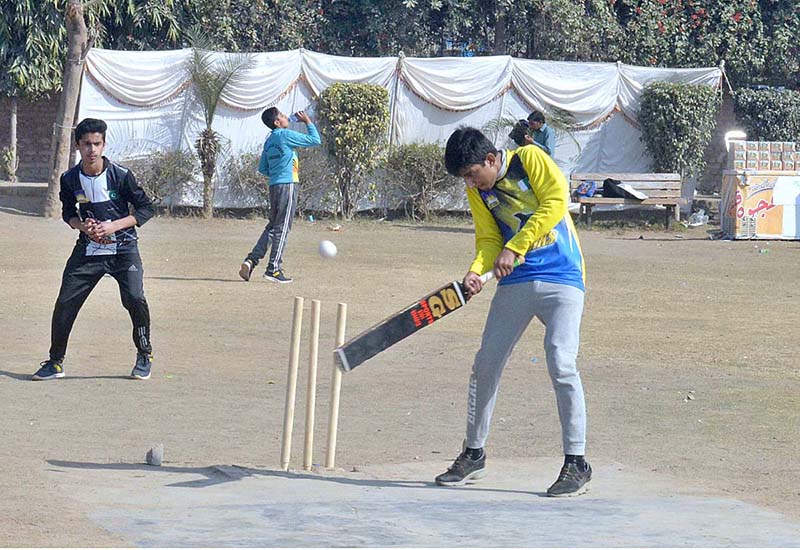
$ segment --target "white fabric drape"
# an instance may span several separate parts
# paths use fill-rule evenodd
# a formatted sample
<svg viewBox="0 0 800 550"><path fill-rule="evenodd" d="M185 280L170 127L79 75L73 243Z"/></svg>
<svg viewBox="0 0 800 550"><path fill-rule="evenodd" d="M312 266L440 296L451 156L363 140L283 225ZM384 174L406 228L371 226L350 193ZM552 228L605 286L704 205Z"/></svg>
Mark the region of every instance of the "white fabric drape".
<svg viewBox="0 0 800 550"><path fill-rule="evenodd" d="M258 151L268 131L259 118L264 107L275 105L286 113L310 107L322 91L335 82L373 83L389 90L392 113L391 143L444 142L455 128L464 124L481 128L498 118L523 119L534 108L549 112L556 108L573 116L576 128L572 135L557 132L556 161L566 173L574 171L647 171L650 159L641 146L636 120L643 88L655 80L719 86L722 74L720 68L668 69L629 66L619 63L579 63L518 59L507 56L460 58L349 58L302 50L251 54L254 62L240 81L223 95L213 127L228 139L231 152ZM191 50L136 52L93 49L88 53L78 116L102 118L109 124L108 154L120 160L193 143L202 118L188 100L191 83L185 67ZM490 136L498 146L507 145L506 132L496 132ZM232 54L216 53L219 59Z"/></svg>

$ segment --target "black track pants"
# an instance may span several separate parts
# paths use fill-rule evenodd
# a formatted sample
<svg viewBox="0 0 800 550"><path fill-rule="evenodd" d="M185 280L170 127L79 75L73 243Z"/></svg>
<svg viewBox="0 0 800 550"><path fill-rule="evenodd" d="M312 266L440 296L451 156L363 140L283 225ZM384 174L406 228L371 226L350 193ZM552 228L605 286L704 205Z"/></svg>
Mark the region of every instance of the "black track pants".
<svg viewBox="0 0 800 550"><path fill-rule="evenodd" d="M136 250L124 254L86 257L82 247L77 246L68 260L62 278L61 286L52 317L50 359L59 360L64 358L70 333L80 309L91 292L102 277L106 274L110 275L118 282L122 304L129 312L133 326L133 340L138 352L152 353L150 338L150 319L149 308L143 292L143 270L140 255Z"/></svg>

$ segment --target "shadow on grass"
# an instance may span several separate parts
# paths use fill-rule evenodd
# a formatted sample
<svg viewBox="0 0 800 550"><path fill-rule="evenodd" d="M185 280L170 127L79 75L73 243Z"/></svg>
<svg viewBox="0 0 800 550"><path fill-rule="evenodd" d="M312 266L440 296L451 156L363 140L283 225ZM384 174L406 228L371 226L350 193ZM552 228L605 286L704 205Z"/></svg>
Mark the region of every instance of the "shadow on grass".
<svg viewBox="0 0 800 550"><path fill-rule="evenodd" d="M474 233L474 228L471 226L463 226L459 227L455 226L419 225L397 224L394 224L394 227L404 228L417 231L430 232L453 233L461 233L470 234Z"/></svg>
<svg viewBox="0 0 800 550"><path fill-rule="evenodd" d="M261 477L265 478L298 479L365 487L385 487L440 490L452 490L453 488L437 486L434 482L414 480L406 481L379 479L354 479L338 476L330 476L322 474L254 468L232 465L214 465L206 467L185 467L165 465L159 466L152 466L145 463L99 463L56 460L51 459L47 461L52 467L91 470L134 471L197 475L198 479L167 484L166 487L193 488L203 488L241 480L241 479ZM511 494L520 494L547 497L544 492L523 491L473 487L467 490L485 492Z"/></svg>
<svg viewBox="0 0 800 550"><path fill-rule="evenodd" d="M44 217L43 213L32 212L18 209L11 207L4 206L0 206L0 212L8 214L21 216L32 217Z"/></svg>
<svg viewBox="0 0 800 550"><path fill-rule="evenodd" d="M145 276L144 279L171 281L182 281L184 282L189 281L212 282L235 283L242 283L245 282L238 278L234 279L234 278L227 279L213 278L189 277L160 276L159 276Z"/></svg>
<svg viewBox="0 0 800 550"><path fill-rule="evenodd" d="M62 383L81 380L94 380L111 379L132 380L130 376L121 374L119 375L102 375L80 376L72 376L66 375L62 378L52 380L36 381L41 383L48 382L58 382ZM32 381L32 376L36 367L34 367L30 373L18 373L2 370L0 370L0 377L5 377L25 381Z"/></svg>

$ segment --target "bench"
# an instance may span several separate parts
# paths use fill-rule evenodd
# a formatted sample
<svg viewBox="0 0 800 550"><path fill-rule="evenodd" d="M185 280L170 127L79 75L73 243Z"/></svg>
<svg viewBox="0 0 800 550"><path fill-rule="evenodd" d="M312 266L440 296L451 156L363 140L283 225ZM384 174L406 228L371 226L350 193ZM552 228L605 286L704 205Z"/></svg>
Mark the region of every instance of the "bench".
<svg viewBox="0 0 800 550"><path fill-rule="evenodd" d="M571 197L580 205L579 217L586 223L587 227L591 228L592 220L591 212L594 205L613 205L620 204L634 206L649 206L658 205L666 207L666 227L670 230L673 219L679 221L680 207L688 202L681 196L682 182L680 174L674 173L573 173L570 178ZM629 198L608 198L600 196L584 197L575 195L574 191L585 181L594 181L597 185L597 193L602 192L603 182L608 177L630 185L632 188L645 194L648 198L641 200Z"/></svg>

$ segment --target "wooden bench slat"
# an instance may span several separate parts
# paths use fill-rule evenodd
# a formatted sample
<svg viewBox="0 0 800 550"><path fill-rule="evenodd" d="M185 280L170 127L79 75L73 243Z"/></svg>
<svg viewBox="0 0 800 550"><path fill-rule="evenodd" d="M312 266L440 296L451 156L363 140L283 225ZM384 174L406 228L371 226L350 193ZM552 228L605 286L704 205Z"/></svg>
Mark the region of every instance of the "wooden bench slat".
<svg viewBox="0 0 800 550"><path fill-rule="evenodd" d="M676 198L650 198L639 201L635 199L612 198L594 197L589 198L581 197L577 199L579 203L588 204L614 204L637 205L682 205L687 203L687 199L678 197Z"/></svg>
<svg viewBox="0 0 800 550"><path fill-rule="evenodd" d="M680 174L674 173L573 173L569 178L573 180L594 180L600 184L604 179L609 178L616 179L624 182L633 180L638 181L676 181L680 182L681 178Z"/></svg>
<svg viewBox="0 0 800 550"><path fill-rule="evenodd" d="M670 229L673 218L679 219L680 206L687 204L688 200L681 197L682 185L682 180L680 175L676 173L573 173L569 178L571 191L577 189L583 181L592 180L597 184L598 192L602 192L603 181L608 178L617 180L628 185L632 188L645 194L649 198L642 200L611 197L606 198L601 196L575 198L580 205L580 216L586 220L588 226L591 227L591 217L592 209L595 205L666 206L665 213L666 228Z"/></svg>
<svg viewBox="0 0 800 550"><path fill-rule="evenodd" d="M634 189L641 190L647 194L649 190L658 191L660 190L665 191L676 192L680 193L682 186L680 183L665 185L664 183L627 181L626 183L630 184ZM573 181L571 187L573 190L578 188L582 182L580 181ZM598 189L602 189L602 182L597 182Z"/></svg>

